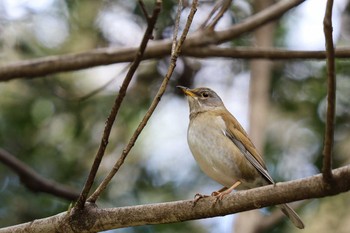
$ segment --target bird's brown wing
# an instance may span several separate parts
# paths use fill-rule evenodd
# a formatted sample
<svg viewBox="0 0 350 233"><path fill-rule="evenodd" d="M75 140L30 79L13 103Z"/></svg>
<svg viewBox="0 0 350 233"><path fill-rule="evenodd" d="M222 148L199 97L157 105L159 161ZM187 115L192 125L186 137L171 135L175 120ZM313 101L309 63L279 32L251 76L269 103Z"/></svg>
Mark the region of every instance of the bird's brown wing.
<svg viewBox="0 0 350 233"><path fill-rule="evenodd" d="M226 124L226 129L225 134L242 152L246 159L258 170L269 182L274 183L273 179L269 174L262 158L258 152L254 145L249 138L247 134L243 128L238 122L235 117L230 114L224 114L220 116L222 116L225 122L230 122L230 124Z"/></svg>

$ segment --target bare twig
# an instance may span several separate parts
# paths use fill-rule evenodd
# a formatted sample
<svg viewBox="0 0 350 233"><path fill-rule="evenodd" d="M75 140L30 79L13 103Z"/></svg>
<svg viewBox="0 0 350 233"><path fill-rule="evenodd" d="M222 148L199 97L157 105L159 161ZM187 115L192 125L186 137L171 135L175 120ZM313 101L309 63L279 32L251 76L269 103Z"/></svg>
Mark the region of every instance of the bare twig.
<svg viewBox="0 0 350 233"><path fill-rule="evenodd" d="M148 23L149 23L149 21L151 17L148 13L144 3L142 0L139 0L139 4L142 11Z"/></svg>
<svg viewBox="0 0 350 233"><path fill-rule="evenodd" d="M324 25L324 30L326 45L327 67L327 82L328 86L327 91L327 113L326 122L325 137L323 153L323 165L322 170L324 179L326 182L330 182L332 178L332 159L334 136L335 112L336 87L335 66L335 62L334 58L335 56L332 31L333 31L332 24L332 16L333 0L327 0L326 10L323 23Z"/></svg>
<svg viewBox="0 0 350 233"><path fill-rule="evenodd" d="M177 13L175 23L173 35L173 39L172 43L171 54L172 56L175 52L177 47L177 39L179 28L180 21L181 17L181 11L183 7L183 1L181 0L178 1Z"/></svg>
<svg viewBox="0 0 350 233"><path fill-rule="evenodd" d="M121 70L121 71L110 80L101 86L97 88L82 96L76 98L74 98L79 100L77 101L84 101L99 93L109 86L113 81L115 81L119 74L123 73L128 69L129 69L131 64L130 64L126 66Z"/></svg>
<svg viewBox="0 0 350 233"><path fill-rule="evenodd" d="M216 1L214 6L204 22L201 24L200 28L203 29L204 29L217 10L219 9L221 4L222 4L222 1Z"/></svg>
<svg viewBox="0 0 350 233"><path fill-rule="evenodd" d="M75 98L76 99L79 101L84 101L99 93L105 89L112 83L116 80L117 76L112 77L111 79L101 86L93 90L86 94L85 94L82 96Z"/></svg>
<svg viewBox="0 0 350 233"><path fill-rule="evenodd" d="M129 142L122 152L121 156L119 158L113 168L110 172L101 183L94 193L89 197L88 201L94 203L97 199L103 190L105 190L107 186L124 162L128 154L134 145L140 134L150 118L161 99L165 91L172 74L175 68L177 59L180 54L182 47L187 35L195 13L196 12L198 0L193 0L190 13L187 20L186 25L179 41L176 41L176 37L174 34L173 42L176 46L173 52L171 57L171 61L167 72L160 87L149 108L129 141ZM178 28L178 24L174 26ZM173 30L177 32L177 29Z"/></svg>
<svg viewBox="0 0 350 233"><path fill-rule="evenodd" d="M280 17L289 10L305 1L306 0L290 0L288 1L279 1L271 6L250 17L238 24L233 25L229 29L218 32L212 33L208 33L205 35L198 34L199 37L202 38L201 43L195 44L198 46L208 44L219 44L228 41L229 38L235 38L245 33L253 30L259 27ZM194 39L198 35L193 35ZM193 46L192 44L189 45Z"/></svg>
<svg viewBox="0 0 350 233"><path fill-rule="evenodd" d="M79 192L74 190L73 189L46 178L42 176L32 169L32 168L25 164L7 151L1 148L0 149L0 160L3 164L7 166L16 173L20 177L20 181L29 189L35 192L42 192L51 194L58 197L64 198L71 201L75 201L79 196Z"/></svg>
<svg viewBox="0 0 350 233"><path fill-rule="evenodd" d="M129 84L140 62L149 40L152 36L152 33L159 14L161 9L161 1L157 0L154 7L152 15L148 21L148 25L141 43L139 50L136 55L134 61L131 65L129 70L127 74L119 91L119 93L116 99L109 115L107 119L105 127L99 148L94 161L87 180L76 204L76 206L79 210L83 208L89 192L90 191L100 164L105 152L107 146L110 133L118 112L127 90Z"/></svg>
<svg viewBox="0 0 350 233"><path fill-rule="evenodd" d="M128 62L132 61L138 48L127 48L121 49L105 48L103 49L97 49L86 52L59 56L53 56L25 61L14 62L6 65L0 66L0 81L6 81L17 78L32 78L47 75L54 73L68 71L77 70L102 65L106 65L121 62ZM289 0L287 1L280 1L272 6L248 18L240 23L233 25L226 30L220 31L213 33L207 33L202 30L192 35L188 36L183 51L186 51L192 47L199 46L205 47L210 44L219 44L233 39L245 33L253 30L262 25L274 20L282 15L289 10L305 1L306 0ZM143 59L158 58L169 54L171 50L171 40L167 39L158 41L149 46L145 52Z"/></svg>
<svg viewBox="0 0 350 233"><path fill-rule="evenodd" d="M216 2L212 10L205 21L201 26L202 30L203 29L207 27L209 30L213 31L215 27L224 14L229 8L231 6L232 0L221 0ZM216 12L218 13L213 17ZM212 21L209 23L210 19Z"/></svg>
<svg viewBox="0 0 350 233"><path fill-rule="evenodd" d="M333 189L327 189L326 185L323 180L322 175L317 175L298 180L290 181L237 192L227 196L221 201L214 205L213 204L215 197L202 198L193 208L193 200L178 201L172 202L123 207L100 209L93 205L86 205L90 208L85 208L80 216L80 226L73 225L68 216L67 211L47 218L45 218L18 225L0 229L0 233L15 232L63 232L67 233L82 232L96 232L119 228L134 226L180 222L197 219L221 216L283 203L307 199L336 195L350 190L350 165L333 170L334 184Z"/></svg>

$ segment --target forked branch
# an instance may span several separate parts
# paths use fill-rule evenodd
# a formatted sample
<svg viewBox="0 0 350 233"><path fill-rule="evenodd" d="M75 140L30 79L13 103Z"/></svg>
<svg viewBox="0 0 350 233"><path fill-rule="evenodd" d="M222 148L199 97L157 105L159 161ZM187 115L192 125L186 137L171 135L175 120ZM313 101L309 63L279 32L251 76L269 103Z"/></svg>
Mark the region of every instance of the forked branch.
<svg viewBox="0 0 350 233"><path fill-rule="evenodd" d="M170 61L171 61L167 72L160 87L149 108L129 141L129 142L122 152L122 153L114 166L110 172L101 183L94 193L89 197L88 201L94 203L97 199L103 190L105 190L107 186L111 180L118 171L124 162L127 156L134 145L140 134L146 125L147 123L161 99L165 91L169 81L175 68L177 59L180 54L182 47L187 35L195 13L196 12L198 0L193 0L191 8L186 24L179 41L177 41L177 37L174 33L173 45L174 49L173 49ZM179 20L175 20L177 21L174 32L176 33L178 30L178 24ZM181 8L179 4L178 11L179 16Z"/></svg>
<svg viewBox="0 0 350 233"><path fill-rule="evenodd" d="M153 12L150 19L147 13L146 18L148 18L148 25L143 37L141 44L133 62L123 82L110 113L108 117L106 122L105 127L99 148L94 160L93 164L86 182L75 206L79 209L83 208L96 176L97 171L99 167L107 147L108 142L111 130L119 110L122 102L126 94L127 89L134 74L141 61L148 42L152 37L153 30L159 14L161 9L162 0L157 0L154 7Z"/></svg>
<svg viewBox="0 0 350 233"><path fill-rule="evenodd" d="M5 65L0 66L0 81L6 81L17 78L33 78L59 72L70 71L93 67L101 65L106 65L121 62L127 62L131 61L137 52L137 48L125 48L121 49L109 48L103 48L75 54L68 54L60 56L51 56L37 59L33 59L26 61L20 61ZM186 45L183 49L184 51L191 50L191 47L200 47L204 48L209 45L218 44L229 41L243 34L253 30L261 26L278 18L291 9L306 0L290 0L286 1L279 1L270 7L223 31L214 31L214 33L206 33L206 29L188 36L186 40ZM157 41L147 47L145 54L144 59L157 58L168 55L171 47L171 40L165 39L166 40Z"/></svg>

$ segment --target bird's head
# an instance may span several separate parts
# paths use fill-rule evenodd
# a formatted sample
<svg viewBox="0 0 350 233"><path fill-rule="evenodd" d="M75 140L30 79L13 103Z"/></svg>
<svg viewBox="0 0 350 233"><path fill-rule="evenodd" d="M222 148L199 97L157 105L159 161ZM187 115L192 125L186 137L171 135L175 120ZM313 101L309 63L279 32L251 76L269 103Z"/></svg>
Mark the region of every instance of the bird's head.
<svg viewBox="0 0 350 233"><path fill-rule="evenodd" d="M220 97L212 90L208 88L204 87L197 88L193 89L190 89L186 87L181 86L177 86L178 88L182 90L187 97L189 103L190 111L191 114L194 113L204 112L210 110L217 110L225 108L223 103Z"/></svg>

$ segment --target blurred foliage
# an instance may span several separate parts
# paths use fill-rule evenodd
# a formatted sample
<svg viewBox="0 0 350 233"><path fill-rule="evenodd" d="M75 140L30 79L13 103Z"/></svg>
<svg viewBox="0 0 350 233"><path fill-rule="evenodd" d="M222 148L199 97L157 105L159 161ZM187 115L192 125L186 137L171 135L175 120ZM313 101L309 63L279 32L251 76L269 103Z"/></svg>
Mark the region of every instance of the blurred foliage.
<svg viewBox="0 0 350 233"><path fill-rule="evenodd" d="M0 145L43 176L68 185L78 190L82 188L101 139L104 124L124 75L123 64L90 69L90 70L51 75L47 77L29 80L20 79L0 84ZM136 46L146 24L142 12L135 1L78 1L45 0L37 1L0 1L0 41L0 63L52 55L84 51L99 47L114 46L119 47ZM278 180L282 180L302 177L316 173L321 168L323 135L325 122L326 74L324 62L276 62L271 87L271 122L267 127L267 139L265 153L272 175ZM162 158L150 159L157 149L146 149L147 139L163 134L164 129L154 132L148 126L122 168L97 204L104 207L121 206L177 200L191 197L198 191L211 192L216 184L204 176L194 164L188 162L187 167L174 168L179 177L168 178L162 169L164 159L173 167L177 165L170 155L183 156L176 148L169 148ZM101 181L114 163L148 107L164 75L168 62L168 58L143 62L139 68L120 111L96 182ZM16 224L52 215L67 209L70 202L42 193L32 193L21 184L17 175L4 166L0 164L0 227ZM182 58L179 62L167 94L161 102L161 108L170 103L169 99L179 99L174 93L174 85L192 86L206 82L198 75L208 72L209 63L219 66L225 77L222 85L230 88L232 77L246 73L249 68L245 61L232 62L230 67L221 64L221 60ZM337 117L334 167L349 163L350 101L349 61L337 60L338 81L337 92ZM175 224L166 224L122 229L123 232L209 232L218 226L211 223L206 225L195 221ZM176 1L165 1L155 33L156 38L170 37L176 9ZM251 1L236 1L228 17L232 23L238 22L252 14ZM275 45L284 46L286 28L283 17L278 23L278 29L275 36ZM328 206L328 199L323 199L304 208L305 215L312 216L323 203ZM234 47L253 44L251 33L230 42ZM114 80L107 88L85 100L80 99L113 78ZM290 227L280 223L272 232L288 232ZM149 0L144 2L151 13L153 1ZM179 140L168 130L171 143ZM123 23L128 30L119 31ZM210 75L211 82L219 82ZM350 200L342 196L345 204ZM155 114L159 120L160 109ZM157 163L150 168L150 161ZM329 199L336 202L336 196ZM218 72L209 73L218 76Z"/></svg>

